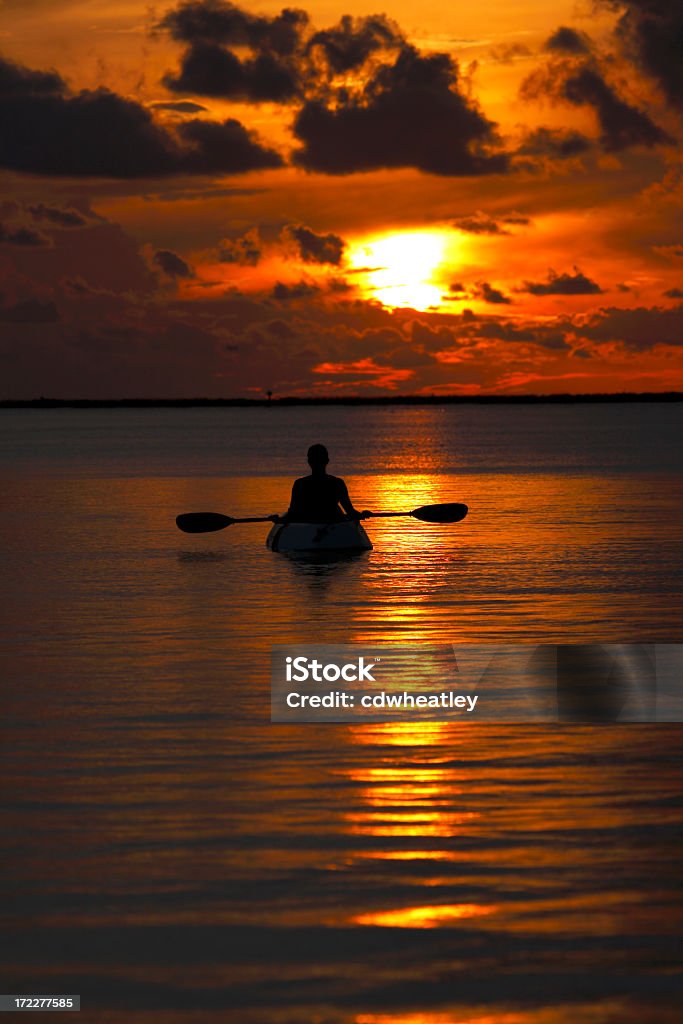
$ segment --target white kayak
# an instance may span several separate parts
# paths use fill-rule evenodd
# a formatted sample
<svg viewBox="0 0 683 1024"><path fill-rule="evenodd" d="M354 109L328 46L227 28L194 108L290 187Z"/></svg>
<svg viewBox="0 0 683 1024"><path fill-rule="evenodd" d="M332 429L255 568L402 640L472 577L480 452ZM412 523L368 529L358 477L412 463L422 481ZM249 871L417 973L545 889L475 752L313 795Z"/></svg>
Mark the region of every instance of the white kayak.
<svg viewBox="0 0 683 1024"><path fill-rule="evenodd" d="M354 551L372 550L373 546L366 532L360 522L349 520L329 524L303 523L275 523L271 529L266 540L266 545L270 550L280 552Z"/></svg>

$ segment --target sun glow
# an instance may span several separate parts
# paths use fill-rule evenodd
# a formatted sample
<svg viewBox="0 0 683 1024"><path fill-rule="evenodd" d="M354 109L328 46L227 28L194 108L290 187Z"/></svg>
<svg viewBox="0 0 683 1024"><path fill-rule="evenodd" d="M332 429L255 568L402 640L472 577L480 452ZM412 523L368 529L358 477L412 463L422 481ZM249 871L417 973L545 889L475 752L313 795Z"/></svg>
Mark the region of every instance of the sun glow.
<svg viewBox="0 0 683 1024"><path fill-rule="evenodd" d="M442 291L434 281L434 275L444 256L445 244L445 234L435 231L407 231L400 233L389 234L377 239L367 240L350 248L348 257L351 268L357 271L367 291L384 305L390 307L409 307L422 311L441 304Z"/></svg>

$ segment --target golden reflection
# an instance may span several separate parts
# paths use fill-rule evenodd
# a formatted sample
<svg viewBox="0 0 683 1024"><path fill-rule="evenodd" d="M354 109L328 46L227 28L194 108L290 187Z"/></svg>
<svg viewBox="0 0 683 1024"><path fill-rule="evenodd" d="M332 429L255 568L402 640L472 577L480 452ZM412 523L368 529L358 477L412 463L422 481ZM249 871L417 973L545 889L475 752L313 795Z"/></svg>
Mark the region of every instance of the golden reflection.
<svg viewBox="0 0 683 1024"><path fill-rule="evenodd" d="M446 234L442 231L413 230L389 234L349 247L348 258L351 268L363 275L366 290L384 305L394 308L407 307L422 311L440 305L443 290L435 283L435 274L444 259L446 244Z"/></svg>
<svg viewBox="0 0 683 1024"><path fill-rule="evenodd" d="M410 864L416 861L433 862L433 868L425 866L411 884L422 893L416 904L408 906L387 905L373 908L357 908L349 914L349 923L366 926L428 928L446 927L458 919L484 917L496 911L496 906L479 904L472 901L447 902L450 885L458 886L457 875L445 874L440 862L462 860L465 851L449 849L453 840L470 832L482 814L473 809L464 785L467 776L460 768L443 765L443 751L458 743L458 730L443 722L404 722L396 725L385 723L349 728L350 738L354 745L373 748L378 752L371 763L361 752L362 764L350 765L341 772L353 786L357 801L343 813L346 831L352 835L380 839L382 849L357 849L350 858L360 863L385 863L388 879L411 869ZM425 894L434 890L434 903L425 902Z"/></svg>
<svg viewBox="0 0 683 1024"><path fill-rule="evenodd" d="M408 516L371 519L368 529L378 554L374 558L374 570L365 580L366 592L373 605L373 617L377 638L386 642L413 644L433 642L437 628L441 638L447 634L446 618L452 630L453 614L451 565L460 561L462 540L469 528L468 523L439 525L424 523ZM395 474L361 479L355 485L364 506L375 511L410 511L423 505L457 501L463 499L462 484L454 485L452 477L427 473L412 473L406 477ZM415 456L428 465L438 457L438 428L433 436L428 433ZM366 622L359 622L359 629L367 640ZM439 599L441 592L449 598L442 603ZM361 638L352 633L350 638L353 642ZM357 617L352 609L352 624Z"/></svg>
<svg viewBox="0 0 683 1024"><path fill-rule="evenodd" d="M454 814L436 812L429 814L400 814L384 814L379 818L373 814L349 814L346 819L351 823L348 830L351 834L384 837L418 837L449 838L455 835L459 826L472 819L480 817L477 813Z"/></svg>
<svg viewBox="0 0 683 1024"><path fill-rule="evenodd" d="M444 905L440 904L401 908L395 910L372 912L359 915L353 918L354 924L383 927L434 928L449 922L466 918L485 916L495 912L496 908L479 904L458 904Z"/></svg>
<svg viewBox="0 0 683 1024"><path fill-rule="evenodd" d="M521 1013L515 1012L504 1012L491 1014L485 1011L483 1015L475 1010L472 1015L462 1016L460 1010L456 1019L451 1012L443 1013L442 1011L410 1012L406 1014L362 1014L355 1017L352 1024L559 1024L559 1019L556 1015L554 1010L551 1011L552 1016L547 1016L543 1010L540 1017L533 1011L533 1019L526 1010Z"/></svg>
<svg viewBox="0 0 683 1024"><path fill-rule="evenodd" d="M354 744L374 746L378 743L395 746L435 746L435 756L440 743L454 740L454 726L449 723L437 721L423 722L377 723L372 725L354 726L350 728ZM407 781L416 780L416 774L411 771L408 776L403 769L388 766L369 770L369 779L372 780L372 772L403 772L403 778ZM440 769L428 769L421 766L420 770L423 780L433 772L438 776ZM454 777L444 770L441 774L442 779Z"/></svg>
<svg viewBox="0 0 683 1024"><path fill-rule="evenodd" d="M418 860L447 861L456 861L460 859L466 859L467 855L444 850L396 850L380 851L370 850L364 851L357 851L355 856L360 859L369 860L411 861Z"/></svg>

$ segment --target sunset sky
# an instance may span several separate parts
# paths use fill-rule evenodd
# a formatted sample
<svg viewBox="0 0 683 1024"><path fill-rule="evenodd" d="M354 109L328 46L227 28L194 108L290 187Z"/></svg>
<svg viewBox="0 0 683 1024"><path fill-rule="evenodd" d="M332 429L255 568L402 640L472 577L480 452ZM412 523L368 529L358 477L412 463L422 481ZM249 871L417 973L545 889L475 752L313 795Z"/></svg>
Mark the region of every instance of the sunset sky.
<svg viewBox="0 0 683 1024"><path fill-rule="evenodd" d="M219 0L150 4L142 0L0 0L0 398L67 397L207 397L410 393L441 394L653 391L683 388L683 161L683 6L670 0L496 0L487 4L394 1L379 7L319 0L298 9L260 1L238 6Z"/></svg>

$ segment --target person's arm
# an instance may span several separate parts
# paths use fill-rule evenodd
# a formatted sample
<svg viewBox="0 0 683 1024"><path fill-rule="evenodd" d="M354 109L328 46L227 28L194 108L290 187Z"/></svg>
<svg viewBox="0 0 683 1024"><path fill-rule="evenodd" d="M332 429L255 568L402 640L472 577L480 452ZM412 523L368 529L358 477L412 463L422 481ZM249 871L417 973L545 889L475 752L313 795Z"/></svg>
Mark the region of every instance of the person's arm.
<svg viewBox="0 0 683 1024"><path fill-rule="evenodd" d="M293 520L296 516L297 505L300 504L299 494L300 488L300 480L295 480L294 485L293 483L289 508L283 516L278 517L278 521L285 523Z"/></svg>
<svg viewBox="0 0 683 1024"><path fill-rule="evenodd" d="M372 514L366 510L359 512L353 505L350 498L347 487L344 481L339 479L339 494L338 501L345 513L352 519L366 519Z"/></svg>

